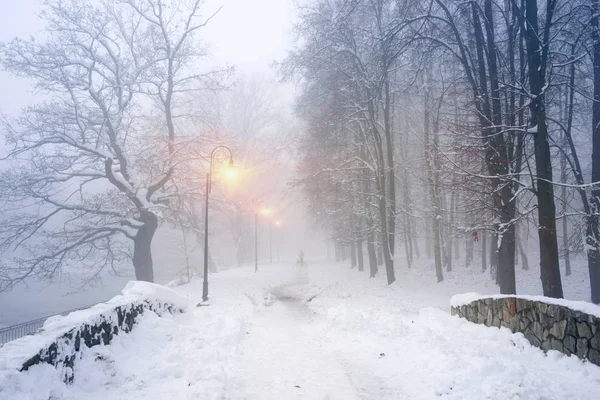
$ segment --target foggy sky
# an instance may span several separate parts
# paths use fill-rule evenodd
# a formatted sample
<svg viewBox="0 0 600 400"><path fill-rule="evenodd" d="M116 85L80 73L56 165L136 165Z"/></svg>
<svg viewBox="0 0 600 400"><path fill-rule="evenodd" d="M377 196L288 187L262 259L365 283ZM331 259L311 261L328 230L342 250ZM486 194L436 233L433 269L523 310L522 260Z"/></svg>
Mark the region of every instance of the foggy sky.
<svg viewBox="0 0 600 400"><path fill-rule="evenodd" d="M293 23L295 13L292 0L206 0L202 11L209 16L222 5L222 9L206 28L200 31L198 38L209 45L210 64L219 65L228 64L237 66L238 75L267 74L272 75L273 71L268 66L275 60L281 60L291 44L291 35L289 31ZM26 37L42 29L44 25L37 17L37 9L43 0L1 0L0 25L0 41L6 42L17 36ZM17 79L4 72L0 72L0 113L13 114L33 100L31 87L25 80Z"/></svg>

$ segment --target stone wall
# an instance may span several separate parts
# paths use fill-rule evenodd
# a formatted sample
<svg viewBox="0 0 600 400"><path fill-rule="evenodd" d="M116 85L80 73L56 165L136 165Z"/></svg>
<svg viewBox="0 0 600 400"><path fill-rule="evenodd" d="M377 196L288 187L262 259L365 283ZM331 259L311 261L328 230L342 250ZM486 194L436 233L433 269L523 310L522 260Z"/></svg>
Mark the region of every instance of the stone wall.
<svg viewBox="0 0 600 400"><path fill-rule="evenodd" d="M127 286L122 293L105 303L100 303L88 309L73 312L65 316L59 316L48 319L38 333L6 343L0 350L0 368L14 369L23 372L35 365L44 363L52 365L58 370L66 383L71 383L74 378L74 366L86 349L99 345L108 345L116 335L130 332L141 314L149 312L153 312L159 315L181 313L189 306L189 301L170 289L153 283L132 281Z"/></svg>
<svg viewBox="0 0 600 400"><path fill-rule="evenodd" d="M169 304L155 304L145 301L141 301L136 304L129 304L115 307L111 312L99 314L96 323L85 323L77 326L58 337L49 345L44 347L34 356L24 362L19 371L25 371L34 365L42 363L50 364L63 371L64 381L70 384L73 380L73 368L76 360L80 355L83 346L90 348L99 344L108 345L117 334L130 332L134 325L138 316L147 311L157 312L159 315L165 312L179 312L183 311Z"/></svg>
<svg viewBox="0 0 600 400"><path fill-rule="evenodd" d="M559 351L568 355L575 355L592 363L600 366L600 318L590 314L558 304L551 304L541 301L515 297L505 297L489 298L476 299L465 304L457 304L454 300L451 310L452 315L458 315L472 322L492 327L505 327L514 332L521 332L531 344L546 351L551 350Z"/></svg>

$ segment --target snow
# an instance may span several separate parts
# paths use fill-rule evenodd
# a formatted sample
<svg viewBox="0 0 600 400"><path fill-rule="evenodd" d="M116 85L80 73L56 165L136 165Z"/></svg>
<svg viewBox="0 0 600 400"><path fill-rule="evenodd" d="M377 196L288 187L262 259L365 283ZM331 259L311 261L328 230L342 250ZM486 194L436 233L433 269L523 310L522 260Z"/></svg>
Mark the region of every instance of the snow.
<svg viewBox="0 0 600 400"><path fill-rule="evenodd" d="M148 302L154 305L168 303L183 310L188 307L189 301L171 289L152 283L136 281L130 281L122 291L122 295L116 296L104 303L99 303L90 308L73 312L65 316L55 316L46 320L39 333L33 335L29 335L7 343L0 350L0 371L20 369L23 363L54 342L59 337L78 326L86 324L93 325L106 318L113 318L115 308L119 306L127 306L144 302Z"/></svg>
<svg viewBox="0 0 600 400"><path fill-rule="evenodd" d="M30 280L16 287L12 291L0 293L0 328L1 328L60 313L70 309L87 307L93 304L105 301L120 293L131 277L117 277L104 274L100 276L100 284L95 284L92 288L86 286L85 290L76 289L84 279L83 275L70 273L73 284L66 281L49 284L35 280Z"/></svg>
<svg viewBox="0 0 600 400"><path fill-rule="evenodd" d="M311 263L307 269L290 265L260 266L258 274L250 267L230 270L211 275L210 284L211 306L192 307L184 314L158 316L153 313L144 313L130 334L117 336L109 346L98 346L83 351L83 358L75 366L75 380L71 386L64 385L55 370L48 366L36 366L23 373L0 371L0 399L112 399L145 400L170 398L177 399L432 399L442 396L451 399L594 399L600 390L600 367L552 351L547 354L529 344L521 334L513 334L506 329L489 328L449 315L450 296L471 287L486 293L486 285L472 278L481 274L454 272L441 284L434 284L431 266L398 271L399 280L388 288L384 274L373 279L346 266L329 263ZM184 298L196 303L201 297L201 280L174 289Z"/></svg>
<svg viewBox="0 0 600 400"><path fill-rule="evenodd" d="M521 295L489 295L483 296L476 293L457 294L451 298L451 307L459 307L480 299L489 298L493 299L510 298L515 298L533 301L562 306L577 311L592 315L600 318L600 306L587 302L552 298L543 296Z"/></svg>

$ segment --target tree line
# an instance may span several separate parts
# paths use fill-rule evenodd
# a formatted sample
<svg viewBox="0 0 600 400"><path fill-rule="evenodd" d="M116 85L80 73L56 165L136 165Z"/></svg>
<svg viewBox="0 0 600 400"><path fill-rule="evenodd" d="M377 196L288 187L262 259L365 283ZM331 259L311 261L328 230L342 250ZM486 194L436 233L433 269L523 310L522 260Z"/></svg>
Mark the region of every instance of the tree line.
<svg viewBox="0 0 600 400"><path fill-rule="evenodd" d="M592 302L600 303L600 238L598 214L600 202L600 47L597 0L449 0L315 0L303 2L295 29L298 41L280 68L286 78L297 79L303 90L296 107L306 129L301 142L298 184L302 187L312 213L330 233L340 253L349 247L352 261L362 270L364 245L372 277L383 264L388 283L395 282L398 262L410 266L422 251L434 258L436 279L441 282L464 246L466 265L473 262L474 243L481 242L482 270L491 269L502 294L516 294L515 261L528 268L527 244L528 226L536 226L542 288L545 296L564 297L559 263L562 256L567 276L570 272L570 254L582 250L587 258Z"/></svg>

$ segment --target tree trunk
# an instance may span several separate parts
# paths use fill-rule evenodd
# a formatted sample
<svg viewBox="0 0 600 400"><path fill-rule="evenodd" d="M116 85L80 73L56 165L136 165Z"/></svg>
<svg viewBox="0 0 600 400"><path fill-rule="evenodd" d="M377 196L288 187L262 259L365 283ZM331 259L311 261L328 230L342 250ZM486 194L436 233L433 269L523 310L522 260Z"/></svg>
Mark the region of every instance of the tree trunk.
<svg viewBox="0 0 600 400"><path fill-rule="evenodd" d="M593 143L592 164L592 182L600 182L600 31L599 17L600 9L600 5L599 0L592 0L592 33L594 41L593 46L593 66L594 76L593 81L594 99L592 117L592 139ZM588 263L591 291L591 299L593 303L600 304L600 244L597 240L600 238L598 212L600 212L600 189L596 185L592 191L592 198L590 202L592 206L592 214L588 218L586 241L588 250Z"/></svg>
<svg viewBox="0 0 600 400"><path fill-rule="evenodd" d="M473 261L474 251L474 238L470 237L470 235L466 237L465 244L465 254L466 252L465 260L465 264L467 268L470 267Z"/></svg>
<svg viewBox="0 0 600 400"><path fill-rule="evenodd" d="M156 215L143 209L140 213L140 220L143 224L141 228L139 228L134 239L134 244L133 263L135 271L136 279L140 281L154 282L153 265L151 246L154 235L158 227L158 219Z"/></svg>
<svg viewBox="0 0 600 400"><path fill-rule="evenodd" d="M364 264L363 249L362 239L357 239L356 243L357 255L358 270L363 272L364 268Z"/></svg>
<svg viewBox="0 0 600 400"><path fill-rule="evenodd" d="M375 236L373 230L373 222L369 220L369 224L372 229L369 229L369 233L367 241L367 248L369 260L370 276L372 278L376 276L378 272L378 263L375 246Z"/></svg>
<svg viewBox="0 0 600 400"><path fill-rule="evenodd" d="M553 8L546 10L546 23L542 39L538 27L538 13L537 0L526 0L526 37L530 90L532 98L530 102L531 122L536 131L534 135L534 140L536 171L536 191L538 202L538 209L540 260L541 278L544 296L559 298L563 298L563 292L560 272L556 224L556 213L554 199L554 188L552 182L552 167L546 120L545 97L546 83L545 76L548 48L549 33L552 22Z"/></svg>
<svg viewBox="0 0 600 400"><path fill-rule="evenodd" d="M355 243L353 240L350 244L351 258L351 269L355 268L357 265L356 250Z"/></svg>
<svg viewBox="0 0 600 400"><path fill-rule="evenodd" d="M524 248L523 243L522 235L520 234L519 233L518 247L521 258L521 266L523 270L527 270L529 269L528 260L527 254Z"/></svg>
<svg viewBox="0 0 600 400"><path fill-rule="evenodd" d="M425 158L431 208L431 222L433 243L434 263L436 274L437 282L443 282L443 275L441 254L440 227L441 211L439 205L436 182L434 172L434 165L431 142L430 141L430 130L429 89L426 87L425 92L423 110L425 154Z"/></svg>
<svg viewBox="0 0 600 400"><path fill-rule="evenodd" d="M488 168L492 175L505 175L510 172L507 163L512 162L512 153L507 149L507 145L501 130L503 124L501 104L501 95L499 83L499 76L497 62L497 53L494 26L494 14L492 10L492 0L485 0L484 11L487 23L486 30L488 50L489 78L491 93L491 111L494 135L488 139L493 145L495 155L488 157ZM502 242L496 244L498 248L498 259L496 263L497 273L497 280L502 294L516 294L516 283L514 263L515 259L515 229L514 225L515 207L515 197L510 184L504 184L493 179L495 193L494 200L494 206L499 214L502 225ZM514 122L510 121L513 126Z"/></svg>
<svg viewBox="0 0 600 400"><path fill-rule="evenodd" d="M568 230L566 212L567 214L567 193L566 186L561 186L560 191L561 213L563 252L566 276L570 276L571 272L569 246ZM560 141L563 147L563 151L561 151L560 156L561 182L565 184L567 183L567 163L566 156L564 152L568 148L568 144L564 132L561 132ZM561 118L563 114L562 109L562 91L559 91L559 101ZM565 111L568 121L568 90L565 94L566 104Z"/></svg>
<svg viewBox="0 0 600 400"><path fill-rule="evenodd" d="M487 240L488 234L487 232L483 232L481 236L481 254L482 268L482 272L486 272L487 268Z"/></svg>
<svg viewBox="0 0 600 400"><path fill-rule="evenodd" d="M490 236L491 239L490 244L490 252L489 256L490 264L490 271L491 275L496 283L498 284L498 257L499 253L498 244L498 235L494 229Z"/></svg>

